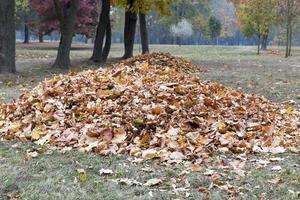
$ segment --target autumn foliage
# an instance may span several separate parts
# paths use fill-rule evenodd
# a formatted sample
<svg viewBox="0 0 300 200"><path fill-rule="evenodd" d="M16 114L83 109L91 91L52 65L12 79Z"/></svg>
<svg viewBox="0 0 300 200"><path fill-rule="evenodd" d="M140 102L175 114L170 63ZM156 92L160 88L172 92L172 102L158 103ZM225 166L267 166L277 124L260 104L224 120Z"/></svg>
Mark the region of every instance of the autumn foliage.
<svg viewBox="0 0 300 200"><path fill-rule="evenodd" d="M157 158L170 163L186 160L198 161L213 152L224 151L229 151L241 153L264 152L278 153L295 147L300 138L299 131L299 113L289 106L272 103L263 97L252 94L245 94L217 83L202 80L189 72L196 72L198 68L186 60L170 56L172 55L155 53L124 61L109 68L57 76L40 84L31 91L23 94L15 103L3 104L0 108L0 136L7 140L17 139L24 141L32 141L41 145L49 144L60 149L76 149L82 151L92 151L104 155L120 153L125 153L146 159Z"/></svg>
<svg viewBox="0 0 300 200"><path fill-rule="evenodd" d="M79 7L77 12L76 27L75 31L77 33L85 35L89 37L93 35L96 29L98 17L100 10L99 2L96 0L80 0ZM30 0L30 3L33 9L37 12L41 19L38 23L39 30L47 34L51 33L53 31L60 31L60 24L57 15L55 11L53 0ZM63 12L64 15L67 15L69 3L69 0L61 0Z"/></svg>

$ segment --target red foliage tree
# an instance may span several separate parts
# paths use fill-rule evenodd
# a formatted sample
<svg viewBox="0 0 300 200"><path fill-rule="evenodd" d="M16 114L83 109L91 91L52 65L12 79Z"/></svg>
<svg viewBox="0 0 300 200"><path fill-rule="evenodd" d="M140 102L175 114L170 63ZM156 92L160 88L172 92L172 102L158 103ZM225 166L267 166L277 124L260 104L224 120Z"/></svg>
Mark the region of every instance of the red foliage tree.
<svg viewBox="0 0 300 200"><path fill-rule="evenodd" d="M40 27L39 30L48 33L54 30L60 30L61 36L57 56L53 67L57 67L61 68L68 69L71 64L70 59L70 52L71 48L72 40L74 33L80 33L89 36L95 32L95 28L97 23L98 11L99 5L98 7L99 0L31 0L30 2L32 6L38 13L42 19L39 24Z"/></svg>
<svg viewBox="0 0 300 200"><path fill-rule="evenodd" d="M99 0L80 0L79 5L77 12L75 27L75 32L81 34L85 35L89 37L93 36L96 30L98 16L100 11L99 8ZM44 34L48 34L56 30L60 30L60 22L58 18L53 0L30 0L30 3L33 9L37 12L40 17L40 20L37 24L39 30L43 32ZM62 7L63 15L66 16L68 11L69 3L70 5L70 0L60 0Z"/></svg>

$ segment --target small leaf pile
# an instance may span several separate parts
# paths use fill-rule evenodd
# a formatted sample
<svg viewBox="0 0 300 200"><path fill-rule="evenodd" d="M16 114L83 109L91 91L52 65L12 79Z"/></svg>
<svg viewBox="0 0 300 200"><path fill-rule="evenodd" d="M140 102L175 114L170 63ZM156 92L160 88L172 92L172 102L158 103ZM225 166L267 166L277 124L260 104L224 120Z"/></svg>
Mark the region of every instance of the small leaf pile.
<svg viewBox="0 0 300 200"><path fill-rule="evenodd" d="M179 68L182 59L173 58L169 61L165 60L166 54L150 54L145 56L140 56L115 65L111 68L57 76L40 84L30 92L22 94L16 102L0 105L0 137L9 140L18 139L22 141L32 141L41 145L48 144L62 150L76 149L82 151L91 151L105 155L112 154L125 153L146 159L159 158L163 161L174 162L178 163L183 160L190 160L195 161L217 151L230 151L238 153L265 152L280 153L288 149L295 150L300 139L299 132L299 112L288 106L271 103L266 98L250 94L245 94L238 91L213 82L203 80L187 72L195 71L194 65L183 64L183 68ZM162 63L169 66L162 67Z"/></svg>
<svg viewBox="0 0 300 200"><path fill-rule="evenodd" d="M196 73L205 72L208 70L206 69L198 66L194 64L187 59L173 56L169 53L161 53L154 52L154 53L143 55L139 55L128 59L122 62L125 65L130 66L136 63L137 62L141 63L142 62L146 62L150 65L157 65L162 67L170 67L174 68L179 71L187 73Z"/></svg>

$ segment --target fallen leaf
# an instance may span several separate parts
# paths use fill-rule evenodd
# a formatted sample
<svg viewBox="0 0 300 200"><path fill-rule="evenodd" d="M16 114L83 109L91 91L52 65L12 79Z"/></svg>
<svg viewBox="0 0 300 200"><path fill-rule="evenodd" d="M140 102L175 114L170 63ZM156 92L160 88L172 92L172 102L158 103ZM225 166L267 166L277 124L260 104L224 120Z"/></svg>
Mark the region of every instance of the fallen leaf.
<svg viewBox="0 0 300 200"><path fill-rule="evenodd" d="M127 137L125 130L122 128L118 128L114 129L114 135L112 141L111 139L112 143L116 143L116 144L124 142Z"/></svg>
<svg viewBox="0 0 300 200"><path fill-rule="evenodd" d="M283 147L274 147L270 148L269 152L270 150L270 153L275 154L283 153L287 150Z"/></svg>
<svg viewBox="0 0 300 200"><path fill-rule="evenodd" d="M103 168L99 170L99 174L102 175L110 175L115 173L111 170L109 169L103 169Z"/></svg>
<svg viewBox="0 0 300 200"><path fill-rule="evenodd" d="M276 177L270 180L268 180L268 182L274 184L278 184L281 180L281 178L280 177Z"/></svg>
<svg viewBox="0 0 300 200"><path fill-rule="evenodd" d="M202 170L202 167L201 166L196 164L192 164L191 169L193 172L198 172Z"/></svg>
<svg viewBox="0 0 300 200"><path fill-rule="evenodd" d="M122 179L112 180L115 182L119 184L122 184L130 186L137 185L142 185L142 183L140 183L140 182L133 179L125 178L120 178Z"/></svg>
<svg viewBox="0 0 300 200"><path fill-rule="evenodd" d="M281 171L282 169L282 167L280 166L275 166L270 169L273 171Z"/></svg>
<svg viewBox="0 0 300 200"><path fill-rule="evenodd" d="M35 158L39 155L38 152L34 151L30 152L27 152L25 156L26 161L27 160L32 160L30 159Z"/></svg>
<svg viewBox="0 0 300 200"><path fill-rule="evenodd" d="M77 171L79 174L79 180L82 182L87 182L88 178L87 174L85 170L86 169L77 169Z"/></svg>
<svg viewBox="0 0 300 200"><path fill-rule="evenodd" d="M180 162L184 159L185 159L185 156L180 152L172 152L169 156L170 159Z"/></svg>
<svg viewBox="0 0 300 200"><path fill-rule="evenodd" d="M148 159L158 158L160 157L158 153L155 149L149 149L142 151L142 157Z"/></svg>
<svg viewBox="0 0 300 200"><path fill-rule="evenodd" d="M215 172L215 171L210 169L206 169L206 170L203 174L206 176L210 176L214 174Z"/></svg>
<svg viewBox="0 0 300 200"><path fill-rule="evenodd" d="M208 189L205 187L200 186L199 188L198 186L198 192L204 193L208 193Z"/></svg>
<svg viewBox="0 0 300 200"><path fill-rule="evenodd" d="M113 133L111 129L106 129L102 130L100 134L102 139L103 139L103 141L111 142L109 141L111 141L113 137Z"/></svg>
<svg viewBox="0 0 300 200"><path fill-rule="evenodd" d="M88 178L87 174L79 174L79 180L82 182L87 182Z"/></svg>
<svg viewBox="0 0 300 200"><path fill-rule="evenodd" d="M163 182L161 181L163 180L156 178L152 178L154 179L150 179L143 185L145 186L149 186L149 187L157 185Z"/></svg>

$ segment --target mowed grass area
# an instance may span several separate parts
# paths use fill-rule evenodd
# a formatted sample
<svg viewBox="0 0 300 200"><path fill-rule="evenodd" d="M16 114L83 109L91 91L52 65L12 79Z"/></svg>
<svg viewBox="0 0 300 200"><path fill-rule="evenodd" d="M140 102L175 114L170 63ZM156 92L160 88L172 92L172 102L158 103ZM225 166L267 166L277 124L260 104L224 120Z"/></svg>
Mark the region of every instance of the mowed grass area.
<svg viewBox="0 0 300 200"><path fill-rule="evenodd" d="M85 154L73 151L64 153L50 151L30 160L26 160L26 152L32 150L33 146L29 144L6 142L0 142L0 199L10 199L6 196L16 196L22 194L23 199L33 200L82 199L124 200L131 199L135 200L154 199L158 200L181 199L225 199L299 199L300 177L299 167L300 161L299 155L287 153L278 156L266 155L250 155L214 154L208 163L203 165L197 172L193 172L185 163L174 166L160 166L156 160L135 163L127 156L115 156L105 157L93 154ZM162 180L161 184L152 187L141 185L129 185L118 183L118 179L130 179L143 184L154 177ZM108 175L99 175L99 169L110 169L115 173ZM82 180L77 169L85 169L86 177ZM279 165L282 169L277 171Z"/></svg>
<svg viewBox="0 0 300 200"><path fill-rule="evenodd" d="M61 199L121 199L227 199L231 198L242 199L300 199L300 158L299 153L288 153L276 155L249 155L213 154L208 162L192 173L190 163L184 163L173 166L162 166L155 160L137 163L127 156L114 156L108 157L92 154L85 154L73 151L64 153L53 151L49 151L40 154L35 158L27 159L27 152L41 148L31 144L25 144L17 142L8 142L0 141L0 199L8 199L12 197L21 197L26 200ZM243 91L267 96L271 100L278 102L294 100L298 106L300 102L300 49L296 48L293 57L285 59L282 49L275 47L259 56L256 55L255 47L178 46L168 45L151 45L151 50L169 52L175 55L189 58L200 65L208 68L208 73L198 74L204 79L220 82ZM18 44L17 53L17 75L0 76L0 90L2 102L11 102L26 88L32 88L40 81L60 73L67 73L67 71L50 68L55 57L57 44ZM73 62L72 70L79 71L86 69L95 69L100 67L88 61L92 50L92 45L75 45L71 55ZM154 177L162 180L161 184L151 187L143 185L129 185L120 183L121 178L126 178L137 181L143 184ZM122 46L114 43L109 63L116 62L118 57L122 56ZM108 175L99 175L99 169L110 169L115 173ZM78 172L78 168L86 170L86 176L82 177ZM138 54L140 48L137 44L134 53Z"/></svg>

